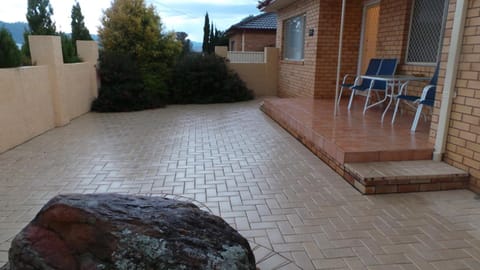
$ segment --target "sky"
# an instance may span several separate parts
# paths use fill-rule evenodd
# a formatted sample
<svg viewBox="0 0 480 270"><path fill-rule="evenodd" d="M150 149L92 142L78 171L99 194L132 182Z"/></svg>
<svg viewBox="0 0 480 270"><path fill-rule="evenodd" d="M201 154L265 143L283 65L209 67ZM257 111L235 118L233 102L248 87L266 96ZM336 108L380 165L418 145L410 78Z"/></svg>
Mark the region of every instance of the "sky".
<svg viewBox="0 0 480 270"><path fill-rule="evenodd" d="M163 22L165 30L170 31L172 30L185 32L189 34L189 40L202 42L203 38L203 28L205 11L209 13L210 21L214 23L219 30L225 30L233 24L250 15L256 15L260 13L256 7L258 0L146 0L147 4L154 5ZM85 18L85 23L91 34L97 33L103 11L111 6L111 0L78 0ZM25 16L27 8L27 0L0 0L1 5L0 14L0 21L11 22L26 22ZM70 21L71 8L76 0L49 0L54 10L54 18L57 27L57 31L71 32Z"/></svg>

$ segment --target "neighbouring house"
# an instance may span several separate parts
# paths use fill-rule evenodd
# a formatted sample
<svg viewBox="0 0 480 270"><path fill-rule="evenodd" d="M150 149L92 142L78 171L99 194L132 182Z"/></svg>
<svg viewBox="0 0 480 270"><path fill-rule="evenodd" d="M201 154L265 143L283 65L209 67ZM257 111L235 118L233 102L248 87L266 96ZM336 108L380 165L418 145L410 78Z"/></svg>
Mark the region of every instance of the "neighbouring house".
<svg viewBox="0 0 480 270"><path fill-rule="evenodd" d="M227 36L229 39L229 51L263 51L265 47L274 47L276 42L277 16L275 13L264 13L259 15L247 17L240 22L231 26L226 32Z"/></svg>
<svg viewBox="0 0 480 270"><path fill-rule="evenodd" d="M278 91L280 97L308 97L318 99L330 99L335 97L342 6L345 12L344 20L343 49L341 55L341 74L358 74L363 73L370 58L396 58L400 61L396 73L405 74L421 74L431 77L438 62L440 70L435 103L431 116L429 135L431 143L435 144L433 159L442 161L469 172L470 176L470 187L475 191L480 191L480 17L480 1L448 0L344 0L345 6L338 0L267 0L260 3L262 11L278 13L276 46L280 51ZM422 90L419 85L417 91Z"/></svg>

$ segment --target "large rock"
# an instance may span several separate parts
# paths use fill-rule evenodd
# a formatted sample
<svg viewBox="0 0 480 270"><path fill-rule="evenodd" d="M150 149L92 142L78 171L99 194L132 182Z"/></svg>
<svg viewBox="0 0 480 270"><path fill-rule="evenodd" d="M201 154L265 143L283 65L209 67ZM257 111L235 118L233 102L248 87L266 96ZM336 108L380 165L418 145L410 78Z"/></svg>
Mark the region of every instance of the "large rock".
<svg viewBox="0 0 480 270"><path fill-rule="evenodd" d="M13 241L9 253L9 263L3 269L21 270L36 269L126 269L130 270L141 269L255 269L255 259L247 240L220 218L201 210L194 204L156 197L143 197L112 194L97 194L93 195L61 195L54 198L45 205L32 222L21 231Z"/></svg>

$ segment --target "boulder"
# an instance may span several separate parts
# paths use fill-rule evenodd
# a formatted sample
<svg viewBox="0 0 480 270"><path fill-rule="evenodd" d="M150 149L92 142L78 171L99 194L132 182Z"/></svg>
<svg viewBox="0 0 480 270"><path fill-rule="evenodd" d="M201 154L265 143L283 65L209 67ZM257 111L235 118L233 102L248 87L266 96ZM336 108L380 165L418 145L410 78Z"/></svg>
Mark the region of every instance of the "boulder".
<svg viewBox="0 0 480 270"><path fill-rule="evenodd" d="M237 232L222 219L199 209L195 204L158 197L148 197L113 194L94 194L88 195L73 194L69 195L59 195L48 202L37 215L14 239L9 250L9 263L2 268L14 270L45 269L67 269L71 270L102 269L230 269L255 269L255 259L247 240Z"/></svg>

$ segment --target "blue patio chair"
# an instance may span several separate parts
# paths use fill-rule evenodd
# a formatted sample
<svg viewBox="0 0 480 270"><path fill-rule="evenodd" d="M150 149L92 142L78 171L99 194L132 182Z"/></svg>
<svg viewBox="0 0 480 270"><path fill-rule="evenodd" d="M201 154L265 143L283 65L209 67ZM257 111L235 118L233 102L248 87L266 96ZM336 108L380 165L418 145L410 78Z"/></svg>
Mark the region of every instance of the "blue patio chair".
<svg viewBox="0 0 480 270"><path fill-rule="evenodd" d="M384 81L364 79L361 84L353 86L349 104L349 108L350 110L353 101L353 97L358 93L367 93L361 95L366 96L366 99L363 111L365 115L366 110L383 102L388 98L387 91L388 84ZM379 69L376 75L394 75L396 71L397 65L397 59L382 59ZM384 98L376 103L369 105L370 100L372 91L376 92L378 98L379 97L378 92L384 92Z"/></svg>
<svg viewBox="0 0 480 270"><path fill-rule="evenodd" d="M355 75L347 74L346 74L343 79L339 93L339 94L337 103L339 106L343 91L344 88L352 89L350 88L357 84L360 79L360 77ZM365 73L365 75L377 75L382 59L372 58L369 63L367 69ZM356 76L354 83L348 83L348 79L355 76ZM350 109L351 104L349 103L348 109Z"/></svg>
<svg viewBox="0 0 480 270"><path fill-rule="evenodd" d="M436 87L438 79L439 68L439 64L437 64L435 71L428 85L423 88L421 96L417 96L404 94L397 96L396 106L394 112L392 119L392 124L394 123L397 112L401 101L406 101L409 106L416 107L416 113L411 127L411 131L415 132L417 127L420 116L422 114L423 106L425 105L430 107L434 106L436 91Z"/></svg>

